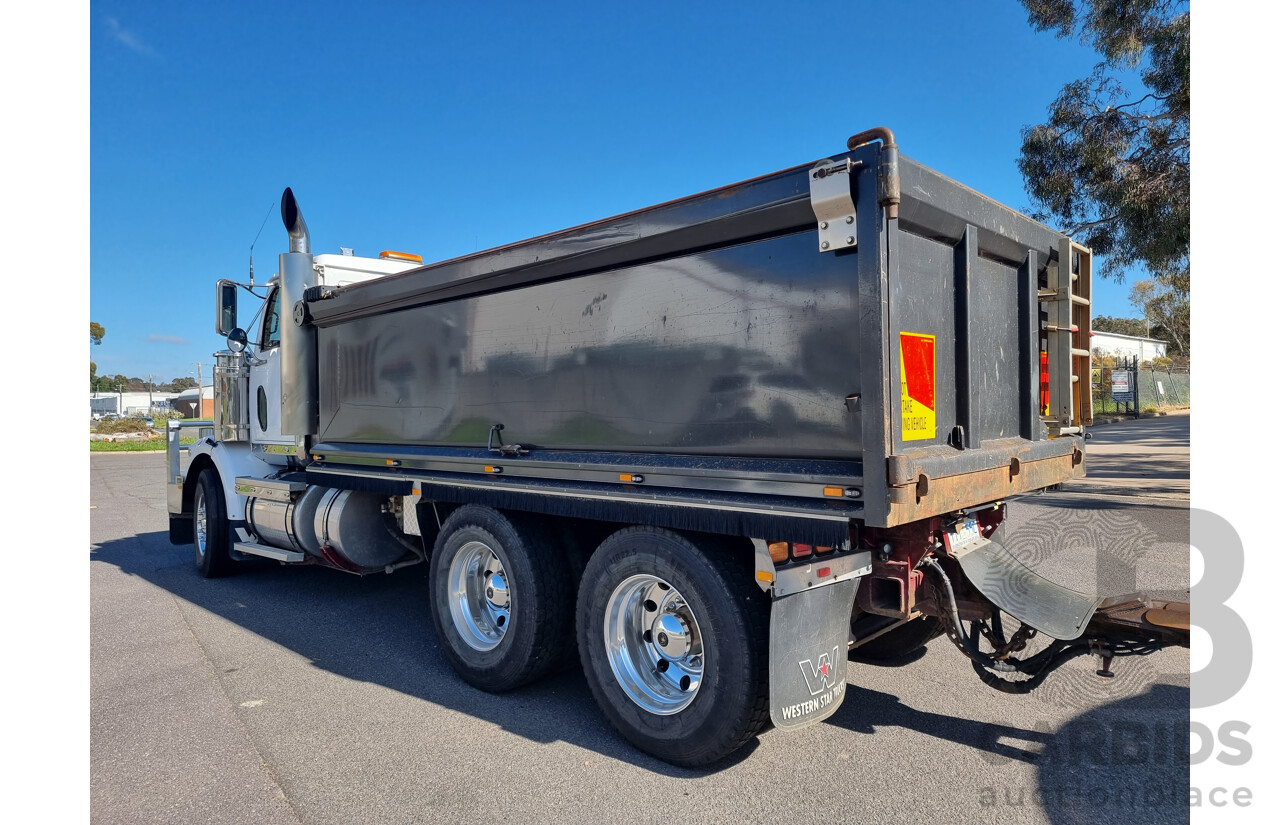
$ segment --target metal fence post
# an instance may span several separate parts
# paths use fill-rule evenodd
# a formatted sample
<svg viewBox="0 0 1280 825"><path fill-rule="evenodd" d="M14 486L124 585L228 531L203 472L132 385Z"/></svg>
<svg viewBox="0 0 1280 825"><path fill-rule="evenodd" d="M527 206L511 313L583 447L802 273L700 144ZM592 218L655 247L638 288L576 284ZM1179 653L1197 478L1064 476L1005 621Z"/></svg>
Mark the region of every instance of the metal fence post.
<svg viewBox="0 0 1280 825"><path fill-rule="evenodd" d="M1131 378L1133 390L1133 396L1132 413L1135 418L1139 417L1141 413L1140 395L1139 366L1138 356L1134 355L1131 360L1132 367L1131 372Z"/></svg>

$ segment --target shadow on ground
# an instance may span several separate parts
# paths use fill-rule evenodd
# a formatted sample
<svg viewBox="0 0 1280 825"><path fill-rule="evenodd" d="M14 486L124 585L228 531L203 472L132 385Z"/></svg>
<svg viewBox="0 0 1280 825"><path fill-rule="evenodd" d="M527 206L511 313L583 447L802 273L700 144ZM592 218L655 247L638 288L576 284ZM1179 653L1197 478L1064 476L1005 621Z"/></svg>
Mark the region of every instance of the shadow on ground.
<svg viewBox="0 0 1280 825"><path fill-rule="evenodd" d="M566 741L659 774L675 777L697 777L722 770L746 759L758 744L754 741L710 769L690 770L671 766L631 748L599 713L581 671L576 667L497 698L471 687L454 674L438 647L427 606L426 566L402 570L393 575L356 576L321 567L283 567L271 562L250 561L237 574L221 579L202 580L195 571L191 546L171 546L167 533L155 532L91 546L91 560L116 566L124 573L139 577L204 610L217 615L308 659L313 665L347 678L377 684L490 722L534 742Z"/></svg>
<svg viewBox="0 0 1280 825"><path fill-rule="evenodd" d="M1158 823L1184 823L1189 821L1189 687L1155 684L1144 693L1083 712L1058 729L1036 760L1036 792L1048 817L1054 825L1130 825L1135 822Z"/></svg>
<svg viewBox="0 0 1280 825"><path fill-rule="evenodd" d="M253 563L234 577L201 580L194 568L191 548L169 545L167 533L155 532L92 546L90 558L142 579L306 658L315 666L350 679L377 684L488 721L535 743L565 741L664 776L688 779L719 772L748 758L758 744L757 740L707 770L677 768L638 752L613 731L598 710L579 669L567 670L497 699L467 685L455 675L439 651L427 607L426 566L386 576L357 577L318 567L290 567ZM1072 754L1113 714L1125 715L1132 701L1134 713L1150 714L1150 698L1139 697L1079 716L1056 734L1012 725L996 725L915 709L891 694L850 685L843 706L826 723L868 735L879 729L900 727L971 748L989 764L1007 760L1036 765L1041 787L1080 779L1075 762L1043 759L1058 742L1070 742ZM1060 818L1045 804L1054 822L1107 821L1106 812L1086 808L1081 818ZM1160 695L1165 707L1180 708L1185 723L1188 698L1184 688L1180 694ZM1089 781L1107 782L1107 766L1084 765ZM1185 801L1185 767L1177 791ZM1170 788L1178 782L1175 769L1167 778Z"/></svg>

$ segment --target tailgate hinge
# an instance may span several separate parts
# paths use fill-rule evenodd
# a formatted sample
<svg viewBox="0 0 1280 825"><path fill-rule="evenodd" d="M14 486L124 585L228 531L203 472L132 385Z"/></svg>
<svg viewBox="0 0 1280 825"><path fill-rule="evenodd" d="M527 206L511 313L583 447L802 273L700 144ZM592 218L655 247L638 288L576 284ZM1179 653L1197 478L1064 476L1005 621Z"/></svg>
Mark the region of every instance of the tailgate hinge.
<svg viewBox="0 0 1280 825"><path fill-rule="evenodd" d="M827 160L818 163L810 171L810 196L811 206L818 223L818 236L820 251L824 252L857 247L856 210L852 194L853 169L862 162L847 159L838 161Z"/></svg>

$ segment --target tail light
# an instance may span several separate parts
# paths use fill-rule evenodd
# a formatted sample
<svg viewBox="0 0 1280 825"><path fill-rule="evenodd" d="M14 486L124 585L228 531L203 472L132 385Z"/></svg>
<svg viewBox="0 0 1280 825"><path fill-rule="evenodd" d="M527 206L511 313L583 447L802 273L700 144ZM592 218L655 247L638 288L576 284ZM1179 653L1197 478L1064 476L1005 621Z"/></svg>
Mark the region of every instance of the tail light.
<svg viewBox="0 0 1280 825"><path fill-rule="evenodd" d="M1048 364L1048 352L1043 350L1040 353L1040 398L1041 414L1046 416L1050 414L1049 403L1049 384L1050 378Z"/></svg>

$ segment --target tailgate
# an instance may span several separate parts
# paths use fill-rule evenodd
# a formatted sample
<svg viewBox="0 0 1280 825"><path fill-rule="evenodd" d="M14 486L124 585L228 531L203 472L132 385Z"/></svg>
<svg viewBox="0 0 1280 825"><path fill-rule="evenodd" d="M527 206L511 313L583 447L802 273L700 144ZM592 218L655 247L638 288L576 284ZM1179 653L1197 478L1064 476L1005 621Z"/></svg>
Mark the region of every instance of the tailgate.
<svg viewBox="0 0 1280 825"><path fill-rule="evenodd" d="M888 524L904 523L1052 485L1083 473L1083 431L1091 421L1091 395L1089 390L1091 258L1089 251L1067 238L975 192L904 158L900 218L886 221L886 385L885 390Z"/></svg>

